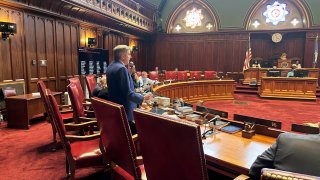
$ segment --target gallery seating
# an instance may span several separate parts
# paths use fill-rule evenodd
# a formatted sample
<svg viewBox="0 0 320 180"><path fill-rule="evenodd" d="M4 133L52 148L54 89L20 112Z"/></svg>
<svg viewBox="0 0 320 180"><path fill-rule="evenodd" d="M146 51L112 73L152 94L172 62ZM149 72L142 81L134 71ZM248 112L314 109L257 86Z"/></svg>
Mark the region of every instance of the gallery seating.
<svg viewBox="0 0 320 180"><path fill-rule="evenodd" d="M201 78L201 71L190 71L190 80L200 80Z"/></svg>
<svg viewBox="0 0 320 180"><path fill-rule="evenodd" d="M205 71L204 74L205 79L213 79L217 78L217 72L215 71Z"/></svg>
<svg viewBox="0 0 320 180"><path fill-rule="evenodd" d="M134 110L134 118L136 123L142 155L147 177L149 179L157 180L168 179L188 179L192 180L199 179L208 179L206 164L201 136L201 131L199 126L189 122L177 120L140 110Z"/></svg>
<svg viewBox="0 0 320 180"><path fill-rule="evenodd" d="M177 74L177 80L180 81L184 81L188 80L187 71L178 71Z"/></svg>
<svg viewBox="0 0 320 180"><path fill-rule="evenodd" d="M91 100L94 111L101 130L101 138L103 146L106 152L106 157L112 165L114 172L114 179L145 179L144 166L139 164L135 145L132 137L124 107L115 103L94 97Z"/></svg>
<svg viewBox="0 0 320 180"><path fill-rule="evenodd" d="M170 80L175 81L177 78L177 72L175 71L165 71L165 80Z"/></svg>

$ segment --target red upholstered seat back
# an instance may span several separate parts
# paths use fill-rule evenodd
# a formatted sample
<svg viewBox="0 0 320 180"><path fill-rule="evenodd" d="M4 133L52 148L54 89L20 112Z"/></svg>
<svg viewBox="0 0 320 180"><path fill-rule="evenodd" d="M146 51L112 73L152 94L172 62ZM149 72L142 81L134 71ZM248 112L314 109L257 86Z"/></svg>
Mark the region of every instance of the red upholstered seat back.
<svg viewBox="0 0 320 180"><path fill-rule="evenodd" d="M67 90L69 94L70 99L74 113L73 113L76 118L75 117L76 121L79 117L83 117L85 116L84 107L82 103L84 102L82 101L80 101L80 95L77 87L76 84L72 83L71 83L67 86Z"/></svg>
<svg viewBox="0 0 320 180"><path fill-rule="evenodd" d="M87 75L85 79L86 81L87 87L90 93L91 95L96 85L96 82L95 75Z"/></svg>
<svg viewBox="0 0 320 180"><path fill-rule="evenodd" d="M78 77L76 77L68 79L69 83L71 84L75 84L78 90L80 101L83 102L85 101L85 97L80 81Z"/></svg>
<svg viewBox="0 0 320 180"><path fill-rule="evenodd" d="M166 71L165 74L165 79L168 80L176 80L176 71Z"/></svg>
<svg viewBox="0 0 320 180"><path fill-rule="evenodd" d="M193 80L197 80L201 79L201 71L190 71L190 78Z"/></svg>
<svg viewBox="0 0 320 180"><path fill-rule="evenodd" d="M65 128L63 119L59 110L58 104L57 104L56 100L49 89L46 89L46 97L49 101L49 110L52 115L52 119L55 126L56 127L62 142L64 142L66 141L65 137L66 133L66 129Z"/></svg>
<svg viewBox="0 0 320 180"><path fill-rule="evenodd" d="M215 71L205 71L204 73L205 79L213 79L217 77L217 72Z"/></svg>
<svg viewBox="0 0 320 180"><path fill-rule="evenodd" d="M177 73L177 77L178 81L186 81L187 79L187 71L178 71Z"/></svg>
<svg viewBox="0 0 320 180"><path fill-rule="evenodd" d="M43 81L41 80L40 79L37 83L38 90L40 93L41 98L44 104L46 112L47 112L50 119L52 120L52 119L49 108L50 108L50 103L48 97L47 95L46 97L46 87Z"/></svg>
<svg viewBox="0 0 320 180"><path fill-rule="evenodd" d="M159 80L159 75L157 71L150 71L149 74L149 78L152 80Z"/></svg>
<svg viewBox="0 0 320 180"><path fill-rule="evenodd" d="M100 126L102 143L105 148L108 159L118 165L134 177L134 179L140 179L141 175L141 172L137 165L135 160L137 155L136 152L128 122L124 107L115 103L94 97L91 101L97 120Z"/></svg>
<svg viewBox="0 0 320 180"><path fill-rule="evenodd" d="M139 110L134 110L134 117L139 137L145 170L148 179L156 180L169 179L189 179L191 180L196 179L208 179L201 137L201 132L199 126L184 121L176 120Z"/></svg>

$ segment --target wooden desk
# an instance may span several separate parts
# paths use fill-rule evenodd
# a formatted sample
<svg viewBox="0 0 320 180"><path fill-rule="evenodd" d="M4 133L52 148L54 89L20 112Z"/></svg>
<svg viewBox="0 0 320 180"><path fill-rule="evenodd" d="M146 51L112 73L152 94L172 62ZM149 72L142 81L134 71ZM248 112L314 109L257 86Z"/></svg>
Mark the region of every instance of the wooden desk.
<svg viewBox="0 0 320 180"><path fill-rule="evenodd" d="M248 70L244 71L244 79L243 84L248 85L252 79L256 79L258 85L261 85L261 80L263 77L267 77L267 72L272 68L249 68ZM298 70L307 70L309 71L308 76L309 77L315 78L319 78L319 69L317 68L302 68ZM280 70L285 77L289 71L292 69L290 68L277 68L277 70Z"/></svg>
<svg viewBox="0 0 320 180"><path fill-rule="evenodd" d="M25 95L21 95L9 97L5 99L7 111L8 127L10 128L14 128L29 129L30 127L30 120L34 118L44 114L46 112L44 106L43 102L40 96L40 95L24 94ZM58 104L61 104L61 92L53 92L53 94L57 100Z"/></svg>
<svg viewBox="0 0 320 180"><path fill-rule="evenodd" d="M263 77L262 79L261 86L259 89L259 93L261 97L287 98L298 99L316 100L316 96L317 78L298 78L290 77L292 78L280 77Z"/></svg>
<svg viewBox="0 0 320 180"><path fill-rule="evenodd" d="M182 98L187 102L196 102L199 100L207 100L205 101L213 100L217 100L234 99L235 80L202 80L200 81L189 81L172 83L158 86L153 89L159 95L167 97L171 99Z"/></svg>
<svg viewBox="0 0 320 180"><path fill-rule="evenodd" d="M207 168L211 170L225 175L229 177L234 178L241 174L249 175L248 174L251 166L258 156L264 152L267 149L275 142L276 138L255 134L252 139L241 138L241 132L234 134L230 134L222 132L218 132L220 133L213 135L207 139L203 140L203 147L206 159L207 164Z"/></svg>

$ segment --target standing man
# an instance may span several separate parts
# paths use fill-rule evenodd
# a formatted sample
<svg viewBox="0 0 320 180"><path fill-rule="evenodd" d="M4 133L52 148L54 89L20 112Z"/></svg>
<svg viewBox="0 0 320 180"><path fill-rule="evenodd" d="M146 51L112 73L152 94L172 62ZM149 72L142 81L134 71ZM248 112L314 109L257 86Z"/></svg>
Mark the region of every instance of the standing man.
<svg viewBox="0 0 320 180"><path fill-rule="evenodd" d="M150 95L142 96L141 94L135 93L135 90L131 76L126 67L131 59L131 54L129 46L125 45L117 45L113 50L115 59L108 67L106 72L108 81L107 82L108 86L109 100L116 103L123 105L125 109L128 118L129 124L132 134L136 134L136 130L135 125L133 119L133 110L146 99L147 101L150 97Z"/></svg>

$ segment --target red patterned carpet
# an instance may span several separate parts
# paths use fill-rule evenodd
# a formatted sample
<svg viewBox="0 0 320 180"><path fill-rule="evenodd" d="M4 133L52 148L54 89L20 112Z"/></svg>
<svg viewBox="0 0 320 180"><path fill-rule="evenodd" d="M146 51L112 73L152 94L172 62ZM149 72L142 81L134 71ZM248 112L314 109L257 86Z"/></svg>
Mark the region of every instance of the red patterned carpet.
<svg viewBox="0 0 320 180"><path fill-rule="evenodd" d="M312 123L320 122L320 99L317 99L317 101L307 101L287 100L265 99L261 99L258 95L239 94L235 94L235 100L229 100L215 101L205 102L204 105L210 108L225 111L229 113L229 119L233 119L233 114L238 114L260 118L263 118L271 120L276 120L282 122L282 130L289 131L291 130L291 124L294 123L300 124L309 122Z"/></svg>

